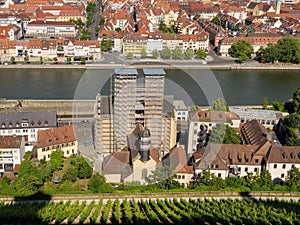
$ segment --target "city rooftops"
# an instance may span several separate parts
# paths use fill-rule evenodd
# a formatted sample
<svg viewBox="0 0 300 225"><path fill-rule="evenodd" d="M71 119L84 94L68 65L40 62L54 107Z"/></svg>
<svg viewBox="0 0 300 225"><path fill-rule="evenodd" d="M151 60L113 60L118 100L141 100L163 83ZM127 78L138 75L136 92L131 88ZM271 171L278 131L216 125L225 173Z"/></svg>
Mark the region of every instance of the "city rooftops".
<svg viewBox="0 0 300 225"><path fill-rule="evenodd" d="M164 75L166 74L164 70L162 69L158 69L152 68L154 69L143 69L143 73L146 75Z"/></svg>
<svg viewBox="0 0 300 225"><path fill-rule="evenodd" d="M120 69L115 69L114 72L115 74L130 75L137 75L138 73L136 69L128 68L118 68Z"/></svg>
<svg viewBox="0 0 300 225"><path fill-rule="evenodd" d="M246 117L266 119L278 119L282 118L282 113L273 111L271 110L252 109L244 108L237 108L229 107L229 109L230 111L235 113L241 117Z"/></svg>

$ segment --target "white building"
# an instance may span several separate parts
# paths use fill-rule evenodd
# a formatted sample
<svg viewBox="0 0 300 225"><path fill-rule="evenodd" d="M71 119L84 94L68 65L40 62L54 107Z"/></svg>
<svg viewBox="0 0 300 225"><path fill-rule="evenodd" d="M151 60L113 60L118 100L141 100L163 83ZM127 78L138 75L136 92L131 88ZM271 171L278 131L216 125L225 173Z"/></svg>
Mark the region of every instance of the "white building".
<svg viewBox="0 0 300 225"><path fill-rule="evenodd" d="M25 34L26 39L27 38L63 38L67 37L71 38L75 38L77 33L75 25L73 22L66 22L46 21L33 21L29 23L28 23Z"/></svg>
<svg viewBox="0 0 300 225"><path fill-rule="evenodd" d="M230 126L230 127L238 129L240 124L240 119L238 115L233 112L214 111L206 110L202 111L200 110L190 114L189 126L188 141L188 153L190 154L198 150L206 140L206 137L203 137L203 141L200 136L202 135L202 136L206 134L211 132L213 128L217 125L215 124L221 123ZM201 141L198 140L201 139ZM204 141L203 143L201 142Z"/></svg>
<svg viewBox="0 0 300 225"><path fill-rule="evenodd" d="M37 135L38 131L58 126L57 125L56 116L56 112L52 111L38 111L34 112L0 112L0 136L10 136L14 135L19 136L26 136L29 143L35 143L37 140Z"/></svg>
<svg viewBox="0 0 300 225"><path fill-rule="evenodd" d="M295 167L299 169L300 169L300 147L298 146L272 146L272 147L269 152L269 153L266 157L266 169L270 172L272 179L275 183L280 183L284 182L286 178L288 173L291 169Z"/></svg>
<svg viewBox="0 0 300 225"><path fill-rule="evenodd" d="M17 168L15 167L20 165L23 157L25 153L25 138L21 136L0 136L0 173L11 172L12 172Z"/></svg>
<svg viewBox="0 0 300 225"><path fill-rule="evenodd" d="M258 120L261 124L267 128L271 128L272 129L274 125L278 123L279 119L283 117L283 116L282 112L275 111L269 110L254 109L244 108L239 108L229 107L230 112L232 112L236 114L240 117L240 122L243 124L252 120Z"/></svg>

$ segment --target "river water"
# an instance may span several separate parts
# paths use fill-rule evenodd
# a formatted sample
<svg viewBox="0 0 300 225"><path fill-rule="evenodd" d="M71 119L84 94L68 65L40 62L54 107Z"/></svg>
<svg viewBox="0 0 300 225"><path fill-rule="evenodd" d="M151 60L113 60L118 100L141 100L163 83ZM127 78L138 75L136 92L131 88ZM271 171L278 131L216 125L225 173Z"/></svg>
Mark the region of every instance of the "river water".
<svg viewBox="0 0 300 225"><path fill-rule="evenodd" d="M268 98L269 102L276 101L286 101L291 98L293 93L300 85L300 70L217 70L213 71L207 70L166 70L165 89L165 95L174 95L174 99L183 99L187 105L205 105L219 97L224 97L229 105L260 105L264 97ZM97 93L107 94L110 86L109 78L114 71L109 69L103 70L63 69L0 69L0 98L13 99L94 99Z"/></svg>

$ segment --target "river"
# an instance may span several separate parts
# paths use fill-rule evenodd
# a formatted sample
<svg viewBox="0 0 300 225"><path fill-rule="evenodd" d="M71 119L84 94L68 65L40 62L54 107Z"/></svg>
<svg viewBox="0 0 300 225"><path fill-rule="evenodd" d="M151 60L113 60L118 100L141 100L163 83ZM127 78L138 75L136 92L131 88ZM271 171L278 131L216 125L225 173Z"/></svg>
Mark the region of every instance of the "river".
<svg viewBox="0 0 300 225"><path fill-rule="evenodd" d="M264 97L268 98L269 102L276 101L286 101L291 98L293 93L300 85L300 70L216 70L212 71L208 70L166 70L165 89L165 95L174 95L174 99L183 99L187 105L206 105L210 102L218 97L224 97L229 105L260 105ZM94 99L96 94L100 91L104 94L107 94L109 89L109 78L114 70L88 70L72 68L73 69L44 69L0 69L0 98L13 99Z"/></svg>

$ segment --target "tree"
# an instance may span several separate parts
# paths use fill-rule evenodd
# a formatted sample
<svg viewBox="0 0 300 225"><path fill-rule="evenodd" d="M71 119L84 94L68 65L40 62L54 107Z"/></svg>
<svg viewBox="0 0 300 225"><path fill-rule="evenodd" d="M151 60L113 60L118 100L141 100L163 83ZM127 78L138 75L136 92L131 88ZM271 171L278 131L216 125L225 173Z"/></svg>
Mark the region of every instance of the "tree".
<svg viewBox="0 0 300 225"><path fill-rule="evenodd" d="M298 136L295 132L293 128L288 127L287 130L287 138L286 145L289 146L300 146L300 140Z"/></svg>
<svg viewBox="0 0 300 225"><path fill-rule="evenodd" d="M54 151L53 151L50 156L50 160L51 170L53 171L57 171L62 169L64 161L64 156L62 151L56 151L58 150Z"/></svg>
<svg viewBox="0 0 300 225"><path fill-rule="evenodd" d="M227 127L223 124L218 123L217 125L216 123L216 127L213 128L209 137L209 143L218 144L222 144L224 139L226 128Z"/></svg>
<svg viewBox="0 0 300 225"><path fill-rule="evenodd" d="M143 59L147 57L147 52L144 50L142 50L141 53L141 58L143 58Z"/></svg>
<svg viewBox="0 0 300 225"><path fill-rule="evenodd" d="M11 64L15 64L16 62L15 61L15 57L13 55L10 59Z"/></svg>
<svg viewBox="0 0 300 225"><path fill-rule="evenodd" d="M300 188L300 172L298 168L295 167L293 168L292 169L288 171L287 176L285 180L285 183L290 189L295 190L299 190Z"/></svg>
<svg viewBox="0 0 300 225"><path fill-rule="evenodd" d="M276 44L270 43L269 43L266 48L262 50L260 54L261 54L261 60L264 62L270 63L269 62L273 63L277 61L278 61L279 57L279 52ZM259 54L258 52L257 54Z"/></svg>
<svg viewBox="0 0 300 225"><path fill-rule="evenodd" d="M163 166L155 168L155 171L151 171L152 174L148 177L149 183L156 183L160 189L161 188L162 188L167 190L181 187L181 186L178 182L174 180L175 178L175 176L173 168L169 166Z"/></svg>
<svg viewBox="0 0 300 225"><path fill-rule="evenodd" d="M285 111L285 107L283 102L280 102L276 101L272 103L273 109L279 111L284 112Z"/></svg>
<svg viewBox="0 0 300 225"><path fill-rule="evenodd" d="M213 19L211 21L211 23L213 23L220 26L221 22L219 17L217 16L213 17Z"/></svg>
<svg viewBox="0 0 300 225"><path fill-rule="evenodd" d="M107 183L106 182L105 177L102 176L97 173L90 178L88 185L89 190L90 190L94 193L109 193L113 192L113 189L111 185Z"/></svg>
<svg viewBox="0 0 300 225"><path fill-rule="evenodd" d="M172 54L171 50L167 47L165 48L161 51L161 57L164 59L170 59L172 55Z"/></svg>
<svg viewBox="0 0 300 225"><path fill-rule="evenodd" d="M84 65L86 61L86 59L83 55L80 60L81 64L83 64Z"/></svg>
<svg viewBox="0 0 300 225"><path fill-rule="evenodd" d="M127 52L126 58L129 59L133 59L134 57L133 53L129 52L128 54Z"/></svg>
<svg viewBox="0 0 300 225"><path fill-rule="evenodd" d="M80 40L88 40L90 36L91 32L87 30L83 29L85 30L82 30L80 37Z"/></svg>
<svg viewBox="0 0 300 225"><path fill-rule="evenodd" d="M43 64L43 58L44 57L40 56L40 63Z"/></svg>
<svg viewBox="0 0 300 225"><path fill-rule="evenodd" d="M233 57L237 57L242 62L246 61L247 59L251 57L251 56L254 52L254 51L253 47L249 41L243 40L237 40L239 41L235 41L231 46L229 50L229 54L233 56Z"/></svg>
<svg viewBox="0 0 300 225"><path fill-rule="evenodd" d="M267 109L268 103L269 105L268 98L266 97L264 97L262 103L262 107L263 109Z"/></svg>
<svg viewBox="0 0 300 225"><path fill-rule="evenodd" d="M222 98L218 98L217 100L213 101L212 106L212 110L215 111L229 111L229 108L227 102Z"/></svg>
<svg viewBox="0 0 300 225"><path fill-rule="evenodd" d="M194 55L194 53L192 49L188 49L185 51L184 58L187 59L192 59Z"/></svg>
<svg viewBox="0 0 300 225"><path fill-rule="evenodd" d="M299 128L300 126L300 115L296 113L294 113L289 115L285 117L284 117L283 121L285 126L287 127L294 128Z"/></svg>
<svg viewBox="0 0 300 225"><path fill-rule="evenodd" d="M240 144L241 142L240 136L238 134L236 130L231 127L227 125L226 126L225 133L223 141L223 144Z"/></svg>
<svg viewBox="0 0 300 225"><path fill-rule="evenodd" d="M300 88L299 88L294 92L293 97L293 99L289 102L287 102L285 106L286 106L286 108L290 114L295 113L296 113L300 114Z"/></svg>
<svg viewBox="0 0 300 225"><path fill-rule="evenodd" d="M111 39L103 38L101 41L101 51L108 51L112 50L112 41Z"/></svg>
<svg viewBox="0 0 300 225"><path fill-rule="evenodd" d="M159 54L157 50L155 48L152 52L152 57L156 59L159 57Z"/></svg>
<svg viewBox="0 0 300 225"><path fill-rule="evenodd" d="M184 56L180 47L177 46L173 51L172 57L175 59L183 59Z"/></svg>
<svg viewBox="0 0 300 225"><path fill-rule="evenodd" d="M121 32L122 31L120 27L118 27L114 29L116 30L114 31Z"/></svg>
<svg viewBox="0 0 300 225"><path fill-rule="evenodd" d="M199 106L194 105L190 107L189 111L192 113L193 112L197 112L199 110Z"/></svg>
<svg viewBox="0 0 300 225"><path fill-rule="evenodd" d="M67 64L71 64L72 58L71 57L67 57Z"/></svg>
<svg viewBox="0 0 300 225"><path fill-rule="evenodd" d="M75 164L75 168L77 172L77 176L82 179L84 178L88 178L91 177L93 170L93 168L91 166L84 157L78 157L77 159L76 157Z"/></svg>
<svg viewBox="0 0 300 225"><path fill-rule="evenodd" d="M300 40L292 36L288 36L290 37L285 37L279 40L276 46L278 50L279 54L279 61L281 62L288 63L292 63L299 64L300 60Z"/></svg>
<svg viewBox="0 0 300 225"><path fill-rule="evenodd" d="M68 180L73 182L76 181L77 175L78 174L75 167L73 166L71 166L67 168L66 171L64 171L63 175L62 180Z"/></svg>
<svg viewBox="0 0 300 225"><path fill-rule="evenodd" d="M203 50L202 49L198 49L196 53L196 57L201 59L205 59L207 55L207 53Z"/></svg>

